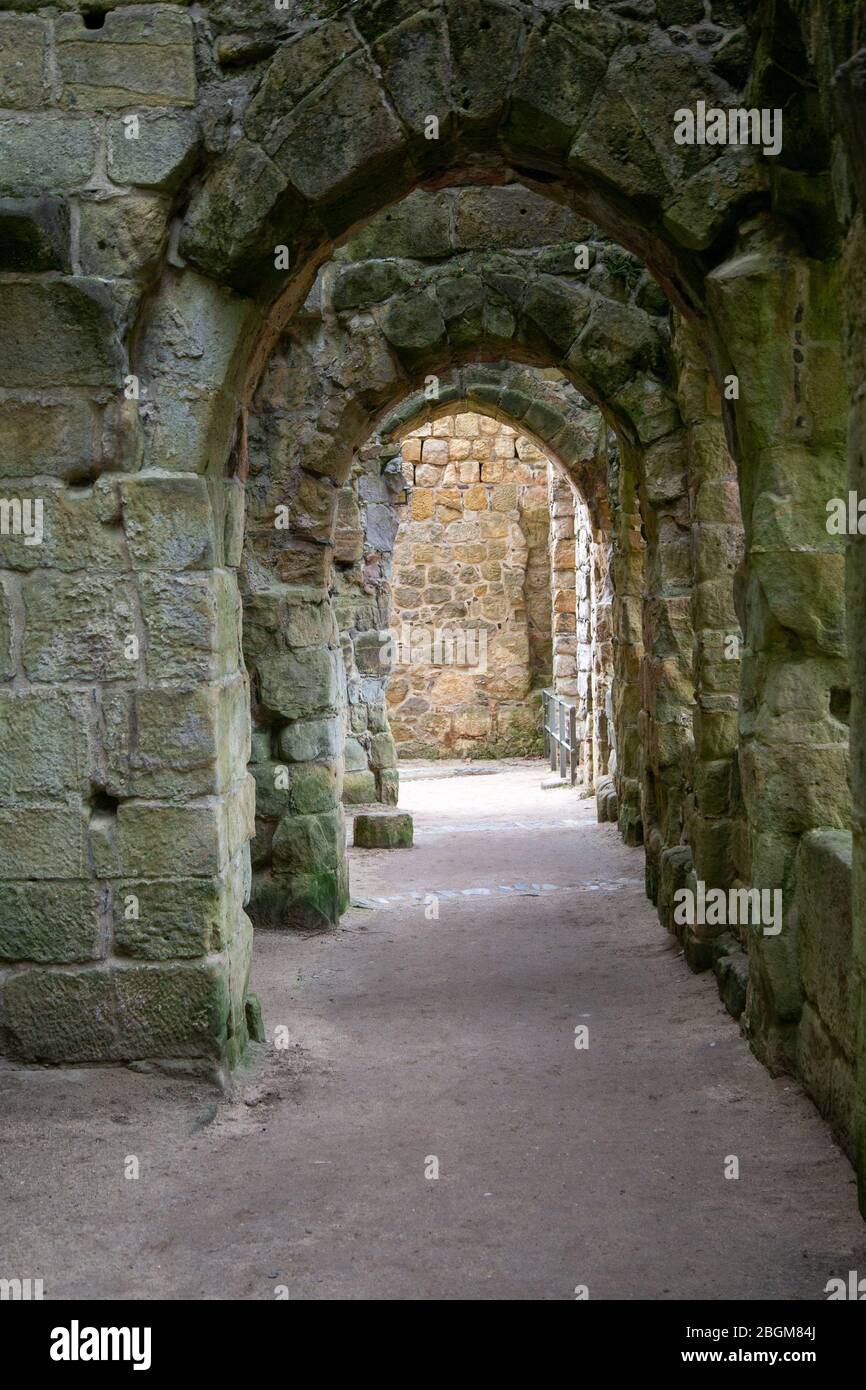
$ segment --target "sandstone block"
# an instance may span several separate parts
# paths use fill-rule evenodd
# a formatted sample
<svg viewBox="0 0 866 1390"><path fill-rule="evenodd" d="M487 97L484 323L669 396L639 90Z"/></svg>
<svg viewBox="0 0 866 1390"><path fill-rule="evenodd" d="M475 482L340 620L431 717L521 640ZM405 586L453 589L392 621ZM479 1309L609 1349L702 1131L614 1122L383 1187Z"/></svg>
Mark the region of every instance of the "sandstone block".
<svg viewBox="0 0 866 1390"><path fill-rule="evenodd" d="M342 812L338 810L319 814L285 816L274 835L273 849L274 865L280 872L298 874L309 871L312 865L318 870L335 870L344 854L345 833Z"/></svg>
<svg viewBox="0 0 866 1390"><path fill-rule="evenodd" d="M100 141L100 126L97 119L89 117L74 118L65 113L45 112L0 118L0 192L23 192L64 191L82 186L87 182L95 166Z"/></svg>
<svg viewBox="0 0 866 1390"><path fill-rule="evenodd" d="M195 104L196 88L192 21L186 12L170 5L139 5L107 11L102 29L87 29L80 14L61 15L56 22L55 35L58 66L62 85L62 104L71 109L98 109L136 106L179 106Z"/></svg>
<svg viewBox="0 0 866 1390"><path fill-rule="evenodd" d="M115 948L120 955L150 960L163 960L198 957L221 948L226 904L225 888L219 879L177 879L157 881L129 879L113 885L112 898Z"/></svg>
<svg viewBox="0 0 866 1390"><path fill-rule="evenodd" d="M172 192L181 182L193 163L200 136L196 117L190 111L144 110L138 113L138 138L128 138L129 127L120 116L108 122L108 174L116 184L136 186Z"/></svg>
<svg viewBox="0 0 866 1390"><path fill-rule="evenodd" d="M411 847L413 840L413 825L411 816L407 813L393 812L378 812L355 816L354 824L354 846L362 848L390 848Z"/></svg>
<svg viewBox="0 0 866 1390"><path fill-rule="evenodd" d="M54 882L0 882L0 959L7 961L31 961L45 963L72 963L96 959L101 953L101 927L96 894L92 884L80 880L62 881Z"/></svg>
<svg viewBox="0 0 866 1390"><path fill-rule="evenodd" d="M30 679L39 681L102 680L125 680L134 673L135 665L125 655L126 638L136 632L134 604L131 591L123 580L42 573L27 578L23 584L25 627L22 654L23 665Z"/></svg>
<svg viewBox="0 0 866 1390"><path fill-rule="evenodd" d="M259 660L258 671L262 706L273 714L292 721L337 712L340 686L337 671L338 654L325 647L312 647L294 651L287 651Z"/></svg>

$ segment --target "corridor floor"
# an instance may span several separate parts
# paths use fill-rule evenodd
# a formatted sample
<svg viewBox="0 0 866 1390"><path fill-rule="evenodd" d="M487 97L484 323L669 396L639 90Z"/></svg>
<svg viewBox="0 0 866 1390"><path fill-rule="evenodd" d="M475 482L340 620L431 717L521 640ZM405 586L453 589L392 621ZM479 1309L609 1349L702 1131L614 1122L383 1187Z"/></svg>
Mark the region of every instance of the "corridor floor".
<svg viewBox="0 0 866 1390"><path fill-rule="evenodd" d="M613 827L596 825L593 804L570 791L540 789L543 763L504 764L489 774L406 778L400 804L416 816L416 844L411 850L352 852L353 906L338 932L301 938L282 932L256 934L253 986L262 1000L268 1039L226 1100L205 1084L132 1069L0 1071L0 1277L43 1277L47 1298L573 1299L579 1285L594 1299L823 1299L828 1278L866 1269L866 1231L856 1212L853 1171L796 1085L765 1073L720 1005L712 978L692 976L643 895L641 852L624 848ZM730 1157L739 1159L739 1179L724 1177Z"/></svg>

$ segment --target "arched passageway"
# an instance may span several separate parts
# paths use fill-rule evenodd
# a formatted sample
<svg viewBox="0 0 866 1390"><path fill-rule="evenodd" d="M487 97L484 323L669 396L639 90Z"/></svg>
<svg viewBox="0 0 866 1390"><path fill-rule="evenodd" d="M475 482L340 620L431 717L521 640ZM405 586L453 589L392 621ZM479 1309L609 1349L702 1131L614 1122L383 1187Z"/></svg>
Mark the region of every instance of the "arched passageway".
<svg viewBox="0 0 866 1390"><path fill-rule="evenodd" d="M38 55L1 119L6 318L0 337L0 415L10 446L2 544L2 1042L12 1059L43 1062L169 1059L231 1067L259 1025L248 987L254 818L274 820L281 874L265 861L271 910L335 923L348 900L340 794L345 682L329 585L338 513L357 448L409 421L431 376L455 401L500 417L557 454L611 545L615 782L600 798L628 844L645 846L646 888L696 968L719 963L719 922L676 922L675 897L698 886L779 896L779 910L725 944L750 956L745 1027L754 1050L772 1069L800 1075L862 1171L864 1091L862 900L862 538L827 528L827 502L862 485L862 173L859 89L841 69L863 38L844 5L761 6L744 26L739 5L705 5L704 22L665 19L664 7L435 0L424 7L366 1L248 19L233 42L218 7L117 7L95 28L76 10L55 19L15 10L13 39ZM741 104L784 109L787 135L778 147L675 139L674 111ZM574 422L588 401L618 439L615 466L602 466ZM277 760L292 768L282 803L249 771ZM129 45L144 76L106 82L105 64ZM536 380L549 367L563 373L576 397ZM834 884L831 911L812 885L828 875ZM540 222L556 235L498 231Z"/></svg>

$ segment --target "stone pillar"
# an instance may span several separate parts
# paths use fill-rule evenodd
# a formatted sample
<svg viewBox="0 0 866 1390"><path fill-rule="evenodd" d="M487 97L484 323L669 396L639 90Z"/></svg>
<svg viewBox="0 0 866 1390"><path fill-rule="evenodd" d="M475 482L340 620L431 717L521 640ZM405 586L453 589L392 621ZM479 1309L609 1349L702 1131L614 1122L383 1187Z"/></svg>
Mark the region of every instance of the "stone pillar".
<svg viewBox="0 0 866 1390"><path fill-rule="evenodd" d="M578 694L577 663L577 607L575 522L578 499L573 487L551 462L548 467L548 480L550 523L550 560L553 619L553 689L563 697L576 698Z"/></svg>
<svg viewBox="0 0 866 1390"><path fill-rule="evenodd" d="M70 220L56 222L58 262L37 265L4 284L0 348L1 495L13 508L39 502L43 522L34 545L15 525L0 537L0 744L5 772L0 790L0 1019L4 1049L15 1058L53 1063L162 1057L210 1066L234 1062L245 1045L251 928L243 909L248 893L253 797L248 775L249 697L240 655L237 573L242 537L242 490L217 467L207 480L208 444L222 463L230 442L218 425L235 403L216 388L250 321L250 310L196 275L167 274L132 361L125 342L130 310L163 250L162 200L142 195L120 206L98 165L95 117L87 117L67 144L54 135L39 138L71 161L72 184L101 180L104 199L81 202L79 260L86 273L57 277L71 267ZM142 43L141 61L157 72L160 55ZM116 153L119 121L101 123ZM135 154L130 153L124 183L137 182Z"/></svg>
<svg viewBox="0 0 866 1390"><path fill-rule="evenodd" d="M343 798L345 806L372 803L397 804L399 792L396 747L388 724L386 694L393 658L393 636L391 632L391 578L393 547L407 498L398 446L374 444L356 453L351 483L341 490L338 506L335 546L334 601L342 641L347 683L348 717Z"/></svg>
<svg viewBox="0 0 866 1390"><path fill-rule="evenodd" d="M256 835L252 850L254 868L250 912L256 925L314 928L336 924L348 901L348 878L342 798L347 687L340 637L330 590L340 491L330 476L302 466L305 435L294 416L286 384L297 366L296 392L308 387L313 368L303 360L293 359L290 342L275 353L257 393L249 427L246 538L243 570L244 654L253 689L252 773L256 783Z"/></svg>
<svg viewBox="0 0 866 1390"><path fill-rule="evenodd" d="M749 938L751 965L747 1023L753 1047L769 1066L792 1070L801 996L795 937L789 915L794 893L794 867L800 836L816 827L846 828L852 815L848 783L848 680L845 645L844 540L827 532L827 501L846 495L845 425L847 406L839 317L839 265L813 261L760 218L742 226L736 254L707 278L710 309L730 357L728 391L737 390L727 422L739 468L746 551L737 599L743 633L739 742L739 763L749 831L749 879L755 887L782 890L785 919L781 933L773 937L754 927Z"/></svg>
<svg viewBox="0 0 866 1390"><path fill-rule="evenodd" d="M529 643L530 689L535 692L551 684L553 668L553 623L551 551L550 543L551 517L546 480L549 464L546 456L527 437L518 435L515 441L517 458L518 500L521 527L527 546L527 560L524 578L524 599Z"/></svg>
<svg viewBox="0 0 866 1390"><path fill-rule="evenodd" d="M578 496L575 513L576 609L577 625L576 632L577 692L579 704L579 727L581 742L581 779L586 788L593 789L595 782L594 743L595 711L594 701L599 692L595 689L594 674L595 627L592 529L588 509Z"/></svg>
<svg viewBox="0 0 866 1390"><path fill-rule="evenodd" d="M614 772L619 830L626 843L632 845L643 844L644 832L641 809L640 675L643 653L643 628L641 618L641 603L646 545L642 535L637 489L638 452L624 442L619 451L612 453L609 470L609 489L612 517L612 565L614 597L612 614L614 682L613 686Z"/></svg>
<svg viewBox="0 0 866 1390"><path fill-rule="evenodd" d="M691 850L688 865L679 859L670 883L671 890L700 879L709 887L742 887L748 884L748 842L739 784L737 714L739 693L741 633L734 603L734 589L742 558L744 540L736 467L726 445L719 394L693 329L678 316L675 320L675 350L679 368L678 400L686 429L689 465L689 504L692 565L691 621L694 635L693 658L695 693L693 762L690 770L691 792L687 804L685 836ZM692 968L704 968L712 962L711 939L729 928L698 925L677 929Z"/></svg>
<svg viewBox="0 0 866 1390"><path fill-rule="evenodd" d="M691 564L687 480L687 451L684 431L680 430L648 445L641 456L641 501L647 548L643 606L644 652L641 669L642 815L647 857L647 892L656 903L663 853L682 844L689 768L691 761L693 700L691 602ZM664 919L668 904L659 904Z"/></svg>
<svg viewBox="0 0 866 1390"><path fill-rule="evenodd" d="M590 563L592 632L591 706L592 710L591 751L587 760L593 771L593 786L609 774L612 750L611 729L613 714L612 691L613 669L613 592L611 571L612 549L609 535L599 528L592 530Z"/></svg>

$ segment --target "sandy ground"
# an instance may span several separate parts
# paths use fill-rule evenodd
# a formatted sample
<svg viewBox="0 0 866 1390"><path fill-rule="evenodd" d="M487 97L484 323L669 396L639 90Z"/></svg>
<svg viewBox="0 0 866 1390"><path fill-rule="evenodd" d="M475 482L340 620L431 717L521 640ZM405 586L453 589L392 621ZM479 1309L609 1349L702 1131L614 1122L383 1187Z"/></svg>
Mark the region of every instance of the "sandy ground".
<svg viewBox="0 0 866 1390"><path fill-rule="evenodd" d="M795 1084L771 1078L753 1058L718 1001L712 977L691 975L642 894L642 853L622 846L613 827L595 825L593 805L570 791L541 791L542 763L509 765L490 775L406 780L400 802L417 817L413 850L353 852L352 893L369 905L351 909L337 932L316 936L258 934L253 983L262 1000L268 1036L227 1099L204 1083L108 1067L0 1071L0 1277L43 1277L47 1297L272 1299L282 1286L293 1299L570 1299L585 1284L592 1299L822 1299L828 1277L866 1268L866 1230L856 1213L854 1173ZM739 1179L723 1176L729 1155L739 1158ZM138 1180L124 1177L130 1155L140 1163ZM575 1048L575 1029L586 1027L589 1047ZM288 1047L272 1045L278 1028L287 1029Z"/></svg>

